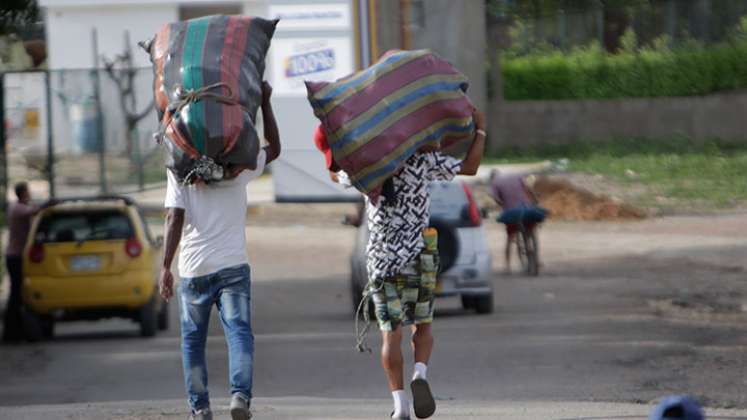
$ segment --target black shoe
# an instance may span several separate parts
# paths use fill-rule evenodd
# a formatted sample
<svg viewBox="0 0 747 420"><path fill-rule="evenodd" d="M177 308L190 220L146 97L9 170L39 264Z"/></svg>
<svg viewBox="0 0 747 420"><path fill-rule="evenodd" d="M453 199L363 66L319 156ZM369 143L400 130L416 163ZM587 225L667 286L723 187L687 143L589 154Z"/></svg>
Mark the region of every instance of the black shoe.
<svg viewBox="0 0 747 420"><path fill-rule="evenodd" d="M411 388L413 400L414 411L417 418L422 419L431 417L435 412L436 408L436 404L427 381L424 379L416 379L411 382Z"/></svg>

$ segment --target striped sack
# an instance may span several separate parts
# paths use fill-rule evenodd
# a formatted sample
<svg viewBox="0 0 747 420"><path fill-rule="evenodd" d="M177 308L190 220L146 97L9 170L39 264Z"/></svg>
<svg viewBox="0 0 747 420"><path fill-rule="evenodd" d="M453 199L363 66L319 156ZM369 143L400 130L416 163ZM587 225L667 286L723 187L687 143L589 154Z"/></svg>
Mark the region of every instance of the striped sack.
<svg viewBox="0 0 747 420"><path fill-rule="evenodd" d="M353 186L374 199L385 180L392 176L411 155L424 148L444 149L474 137L473 106L466 95L469 80L448 62L428 50L387 52L377 63L366 69L332 83L306 82L309 102L325 130L334 160L349 176Z"/></svg>
<svg viewBox="0 0 747 420"><path fill-rule="evenodd" d="M224 166L239 165L254 169L259 148L259 141L255 126L256 113L262 99L262 86L265 57L278 21L238 16L210 16L164 25L152 40L141 44L149 54L154 67L154 88L155 102L161 127L155 137L167 147L166 166L171 169L180 181L187 183L199 180L206 182L221 180Z"/></svg>

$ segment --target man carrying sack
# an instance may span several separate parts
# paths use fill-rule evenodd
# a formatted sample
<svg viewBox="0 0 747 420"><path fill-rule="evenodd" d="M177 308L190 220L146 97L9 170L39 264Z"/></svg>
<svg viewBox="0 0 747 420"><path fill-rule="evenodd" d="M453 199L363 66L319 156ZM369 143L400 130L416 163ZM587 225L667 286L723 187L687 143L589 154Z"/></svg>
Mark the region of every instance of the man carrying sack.
<svg viewBox="0 0 747 420"><path fill-rule="evenodd" d="M168 301L174 294L174 279L170 268L180 242L179 268L180 282L178 294L180 307L182 360L192 419L207 420L213 419L209 401L205 348L211 308L217 306L229 349L229 374L231 393L230 413L233 420L248 420L251 416L249 409L252 393L254 341L251 325L251 278L246 249L245 227L247 204L247 183L262 174L264 167L278 157L281 149L278 130L270 100L272 89L263 79L265 57L278 21L242 16L217 15L164 25L152 40L140 44L150 55L154 70L154 95L160 126L155 138L166 148L167 186L165 205L167 210L164 258L159 279L160 295ZM255 126L258 108L262 110L265 138L269 145L262 149Z"/></svg>
<svg viewBox="0 0 747 420"><path fill-rule="evenodd" d="M246 184L263 173L264 167L279 156L281 147L276 123L270 103L271 87L264 82L262 107L265 136L269 145L258 153L256 170L246 170L241 167L227 167L228 178L217 183L183 185L169 170L165 206L167 210L164 259L159 280L160 293L165 300L174 296L174 279L170 268L177 249L181 242L179 261L180 284L178 294L181 310L182 353L185 383L193 418L201 420L212 420L207 383L208 377L205 359L205 347L210 314L213 305L217 306L225 333L229 351L229 375L232 397L230 408L233 420L245 420L250 418L249 407L252 395L252 379L254 346L251 324L251 307L250 268L246 251L245 225L247 205Z"/></svg>
<svg viewBox="0 0 747 420"><path fill-rule="evenodd" d="M475 175L482 159L486 135L484 117L478 110L473 115L476 130L473 141L463 161L436 151L417 152L407 159L401 170L384 183L381 195L376 203L366 198L366 213L370 234L367 249L367 266L369 278L369 292L375 306L375 312L383 339L381 359L393 398L394 407L391 416L395 419L410 419L409 399L404 389L403 357L401 346L403 326L411 325L415 367L410 385L415 415L419 418L428 418L434 414L436 407L427 379L427 367L434 341L431 331L434 308L434 292L438 270L437 238L434 229L428 228L430 199L429 183L435 181L450 181L457 175ZM320 129L314 141L323 153L328 154L329 146ZM328 166L332 172L337 169L330 156ZM346 178L344 173L332 179Z"/></svg>
<svg viewBox="0 0 747 420"><path fill-rule="evenodd" d="M372 294L376 315L383 339L381 358L394 402L393 419L409 419L409 401L404 391L402 341L402 326L412 325L412 345L415 364L411 387L415 416L426 419L434 414L436 408L426 375L434 341L431 331L434 307L434 292L438 267L437 239L428 231L430 198L428 184L433 181L450 181L457 175L475 175L483 155L485 136L483 116L478 112L474 113L476 133L472 144L463 162L437 151L416 153L407 160L402 170L390 179L391 186L384 187L383 197L376 205L367 200L367 213L370 235L367 249L369 286L375 288Z"/></svg>
<svg viewBox="0 0 747 420"><path fill-rule="evenodd" d="M332 83L307 83L310 104L322 124L315 134L315 144L324 155L327 169L335 173L331 178L342 184L356 188L366 196L366 214L370 234L367 249L367 267L369 282L359 311L367 315L366 304L372 298L383 339L381 359L394 402L393 419L410 419L410 407L403 380L402 327L411 325L415 366L411 386L415 416L428 419L437 409L427 379L427 368L434 342L431 330L434 307L434 293L439 266L438 258L437 231L429 227L430 183L434 181L451 181L457 174L475 175L482 159L486 137L484 117L471 103L465 94L468 86L467 78L445 60L427 50L387 52L376 64L355 74ZM448 155L443 150L461 143L469 148L463 161ZM365 330L358 334L358 350L365 350Z"/></svg>

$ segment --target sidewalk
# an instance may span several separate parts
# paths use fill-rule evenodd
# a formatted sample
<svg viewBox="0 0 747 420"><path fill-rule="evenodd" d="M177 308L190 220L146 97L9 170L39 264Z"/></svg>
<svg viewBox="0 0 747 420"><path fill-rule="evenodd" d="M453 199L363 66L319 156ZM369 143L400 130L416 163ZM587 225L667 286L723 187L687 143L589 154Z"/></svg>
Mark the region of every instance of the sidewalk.
<svg viewBox="0 0 747 420"><path fill-rule="evenodd" d="M457 177L468 182L473 182L477 179L488 179L491 171L496 169L505 174L518 174L528 175L534 173L544 173L558 170L557 165L549 161L534 163L520 164L485 165L481 166L476 177ZM249 206L259 206L273 203L275 198L274 193L274 184L271 176L264 176L249 183L247 187L247 199ZM144 208L152 211L161 209L163 205L163 201L165 194L165 184L142 192L127 194L133 198Z"/></svg>
<svg viewBox="0 0 747 420"><path fill-rule="evenodd" d="M646 419L653 406L629 404L579 402L527 402L505 401L489 402L439 401L439 408L433 419L577 420L606 419ZM43 418L48 420L61 419L93 420L114 419L147 419L154 420L187 418L186 402L181 400L141 401L17 407L3 407L0 411L0 419L35 420ZM254 420L280 420L289 419L322 420L342 419L349 420L386 420L391 400L367 400L285 397L281 398L258 398L253 401ZM747 410L715 410L707 410L707 419L747 419ZM228 418L228 399L213 399L215 419Z"/></svg>
<svg viewBox="0 0 747 420"><path fill-rule="evenodd" d="M495 165L482 165L475 177L460 176L459 179L468 182L488 179L491 171L496 169L505 174L525 175L543 173L563 170L563 166L557 162L543 161L534 163L507 164ZM247 191L248 195L247 199L249 206L261 206L275 201L273 180L271 175L267 175L248 183ZM142 208L149 212L157 212L162 210L166 187L165 183L149 185L145 191L123 194L134 198ZM58 197L84 196L91 195L91 186L61 186L61 190L57 191ZM33 197L40 199L49 196L49 186L45 180L32 180L29 184ZM14 192L9 188L7 192L7 200L12 203L15 199ZM121 190L135 191L137 187L133 186L119 186Z"/></svg>

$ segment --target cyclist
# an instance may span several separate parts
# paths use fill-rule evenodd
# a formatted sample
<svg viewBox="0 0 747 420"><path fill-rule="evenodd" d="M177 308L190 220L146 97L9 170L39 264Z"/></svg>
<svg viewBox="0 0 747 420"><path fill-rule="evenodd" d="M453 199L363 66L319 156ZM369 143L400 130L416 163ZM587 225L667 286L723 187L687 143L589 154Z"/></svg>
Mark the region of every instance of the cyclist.
<svg viewBox="0 0 747 420"><path fill-rule="evenodd" d="M517 239L517 234L521 229L521 222L524 226L525 232L534 239L533 243L537 244L534 229L537 224L544 220L545 210L537 206L538 201L534 193L528 186L522 176L516 175L502 174L497 170L493 170L490 175L491 193L496 202L501 206L503 210L497 221L506 225L507 238L505 248L505 273L511 273L510 262L511 246Z"/></svg>

